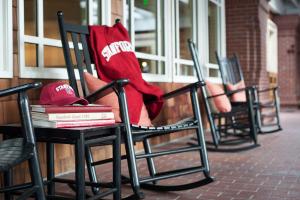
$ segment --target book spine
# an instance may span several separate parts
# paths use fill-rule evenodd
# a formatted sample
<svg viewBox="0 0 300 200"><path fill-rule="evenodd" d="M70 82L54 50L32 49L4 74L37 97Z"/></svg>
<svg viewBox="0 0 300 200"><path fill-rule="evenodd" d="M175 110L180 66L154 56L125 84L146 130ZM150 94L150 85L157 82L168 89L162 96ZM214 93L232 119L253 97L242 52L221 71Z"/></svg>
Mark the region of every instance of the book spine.
<svg viewBox="0 0 300 200"><path fill-rule="evenodd" d="M112 110L112 108L110 107L97 107L95 106L91 107L87 106L77 107L71 107L59 106L57 107L33 107L30 109L34 112L49 113L70 113L95 112L111 112Z"/></svg>
<svg viewBox="0 0 300 200"><path fill-rule="evenodd" d="M109 119L107 120L102 120L80 121L76 121L64 122L60 121L56 123L56 127L59 128L68 128L75 127L92 126L97 126L110 125L115 123L115 120L113 119Z"/></svg>
<svg viewBox="0 0 300 200"><path fill-rule="evenodd" d="M33 125L36 126L46 127L57 128L68 128L75 127L94 126L99 126L110 125L115 123L115 121L114 119L100 120L92 120L74 121L49 121L39 120L33 119Z"/></svg>
<svg viewBox="0 0 300 200"><path fill-rule="evenodd" d="M87 120L106 119L114 119L114 114L111 112L99 112L93 113L95 112L83 113L44 113L32 112L32 118L35 119L39 120L40 119L54 121L63 121L82 120Z"/></svg>

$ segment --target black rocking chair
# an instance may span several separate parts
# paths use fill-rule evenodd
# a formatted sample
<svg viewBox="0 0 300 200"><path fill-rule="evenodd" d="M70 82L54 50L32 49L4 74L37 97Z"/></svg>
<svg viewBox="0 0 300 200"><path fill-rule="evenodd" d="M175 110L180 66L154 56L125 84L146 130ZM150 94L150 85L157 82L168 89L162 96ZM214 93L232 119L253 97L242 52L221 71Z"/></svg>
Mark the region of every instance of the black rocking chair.
<svg viewBox="0 0 300 200"><path fill-rule="evenodd" d="M228 98L236 92L229 92L211 96L208 96L208 90L206 86L202 84L201 88L202 96L209 123L214 147L208 146L208 149L212 151L230 152L234 152L238 151L251 149L258 146L257 143L257 129L255 123L255 111L253 105L253 88L245 88L241 91L246 91L247 100L245 104L238 106L232 107L232 110L228 112L217 112L212 109L210 101L222 95L226 95ZM199 81L203 82L204 79L202 71L199 60L199 55L195 45L191 40L188 40L189 47L192 57L197 77ZM248 146L249 141L254 143ZM220 148L219 146L223 146Z"/></svg>
<svg viewBox="0 0 300 200"><path fill-rule="evenodd" d="M63 12L57 12L62 43L70 84L75 90L77 95L82 94L91 103L104 96L112 92L117 93L120 109L120 113L122 121L125 125L122 136L122 139L125 144L126 154L125 158L127 158L129 173L129 178L124 178L124 183L131 183L135 198L139 199L143 198L143 194L140 190L141 187L148 189L153 189L163 191L173 191L184 190L197 187L212 182L213 180L210 175L210 169L206 149L202 125L197 93L198 88L202 86L204 82L197 82L163 95L164 100L188 93L190 94L193 110L191 119L181 121L177 123L164 126L154 127L143 127L131 124L130 125L125 91L123 87L131 80L124 79L120 80L116 80L108 84L94 93L90 94L86 88L86 82L83 75L84 71L93 74L89 49L87 42L89 35L89 31L87 26L76 25L63 22ZM159 151L153 151L150 145L149 138L170 134L185 130L195 130L197 140L197 144L193 147L189 146L169 150ZM199 154L199 165L173 170L166 169L161 172L156 171L155 162L153 158L166 155L182 153L194 151ZM203 173L204 177L197 181L192 183L188 183L181 185L160 185L158 181L194 173ZM148 176L141 176L137 164L139 159L146 159L149 172ZM91 181L96 182L98 181L95 175L95 169L92 157L88 161L88 169ZM71 36L75 52L75 60L72 61L70 51L69 43L67 39L69 33ZM135 146L135 142L142 142L144 147L144 153L136 153ZM79 78L80 76L80 87L77 86L77 82L75 76L75 72L78 68ZM79 48L79 43L81 43L82 49ZM91 152L88 148L86 151ZM169 160L165 159L166 163Z"/></svg>
<svg viewBox="0 0 300 200"><path fill-rule="evenodd" d="M278 87L272 87L264 89L259 89L256 85L254 90L255 96L255 105L257 108L256 117L256 121L259 133L271 133L276 132L282 130L280 123L280 119L279 112L280 109L278 91ZM238 58L235 54L231 57L220 58L216 52L217 61L219 66L223 84L224 90L228 92L228 84L234 85L244 81L244 79L240 63ZM269 99L264 101L260 100L260 96L264 94L268 95ZM246 102L232 102L236 105L239 105Z"/></svg>
<svg viewBox="0 0 300 200"><path fill-rule="evenodd" d="M7 89L0 90L0 97L9 95L18 94L18 103L21 122L22 128L23 130L22 137L18 138L8 139L0 142L0 171L4 173L4 187L0 189L0 193L5 193L5 199L9 200L18 192L22 192L20 196L18 196L17 200L24 200L35 194L35 197L39 200L46 200L45 196L39 162L38 158L33 126L29 109L29 104L27 94L26 95L27 90L40 87L42 83L31 83ZM12 185L11 174L12 176L12 168L28 160L29 165L30 175L33 183L29 183L17 185Z"/></svg>

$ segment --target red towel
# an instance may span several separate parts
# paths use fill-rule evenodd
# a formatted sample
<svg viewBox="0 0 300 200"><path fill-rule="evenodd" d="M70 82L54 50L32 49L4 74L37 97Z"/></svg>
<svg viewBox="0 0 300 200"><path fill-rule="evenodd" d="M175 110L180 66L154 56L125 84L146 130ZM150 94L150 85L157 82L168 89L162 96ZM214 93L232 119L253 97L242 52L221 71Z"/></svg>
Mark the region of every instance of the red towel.
<svg viewBox="0 0 300 200"><path fill-rule="evenodd" d="M136 124L139 120L143 101L147 103L148 100L154 100L153 102L146 105L150 118L152 119L156 117L160 111L163 103L161 97L163 93L161 89L155 86L149 84L143 80L140 67L130 42L130 38L128 33L121 23L116 23L113 27L103 26L89 26L90 36L89 43L93 60L95 64L98 75L103 81L109 82L113 80L125 78L130 80L130 84L124 87L127 96L127 100L130 119L130 122Z"/></svg>

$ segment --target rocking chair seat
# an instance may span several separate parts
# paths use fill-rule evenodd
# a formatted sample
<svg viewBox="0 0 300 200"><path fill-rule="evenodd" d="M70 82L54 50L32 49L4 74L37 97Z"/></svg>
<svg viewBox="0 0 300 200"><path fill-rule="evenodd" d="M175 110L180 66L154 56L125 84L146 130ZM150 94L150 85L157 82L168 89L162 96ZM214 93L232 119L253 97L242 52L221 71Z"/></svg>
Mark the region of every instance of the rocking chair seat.
<svg viewBox="0 0 300 200"><path fill-rule="evenodd" d="M14 166L24 161L29 159L33 154L33 148L34 148L33 144L27 143L26 144L23 138L14 138L16 139L12 139L4 140L0 145L0 171L6 171L10 169Z"/></svg>
<svg viewBox="0 0 300 200"><path fill-rule="evenodd" d="M146 126L132 125L133 130L143 130L141 131L148 130L152 130L150 131L157 130L163 130L176 129L186 127L192 126L196 124L197 122L197 120L195 120L192 118L188 118L183 120L182 120L173 124L166 125L162 126Z"/></svg>
<svg viewBox="0 0 300 200"><path fill-rule="evenodd" d="M198 121L193 119L194 118L189 118L182 120L173 124L166 125L162 126L147 126L131 125L132 127L133 138L134 137L139 139L136 140L141 141L145 138L155 137L160 135L177 131L187 130L187 128L194 129L198 126L198 124L197 126Z"/></svg>

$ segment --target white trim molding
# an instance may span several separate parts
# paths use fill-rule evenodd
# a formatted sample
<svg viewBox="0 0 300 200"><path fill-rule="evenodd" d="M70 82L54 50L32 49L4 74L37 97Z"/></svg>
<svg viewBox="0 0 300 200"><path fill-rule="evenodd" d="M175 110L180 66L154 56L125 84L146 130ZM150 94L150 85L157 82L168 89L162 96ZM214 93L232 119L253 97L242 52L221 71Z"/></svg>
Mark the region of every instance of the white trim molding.
<svg viewBox="0 0 300 200"><path fill-rule="evenodd" d="M267 67L267 71L273 73L278 73L278 31L277 26L272 20L268 19L267 24L267 32L266 41L267 51L266 55Z"/></svg>
<svg viewBox="0 0 300 200"><path fill-rule="evenodd" d="M1 47L0 54L0 78L12 78L13 76L13 38L12 40L13 35L13 31L12 24L13 24L12 17L12 1L10 0L4 0L0 1L0 11L1 15L0 22L0 49Z"/></svg>

